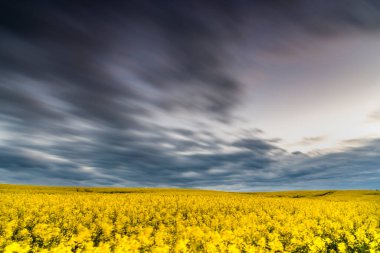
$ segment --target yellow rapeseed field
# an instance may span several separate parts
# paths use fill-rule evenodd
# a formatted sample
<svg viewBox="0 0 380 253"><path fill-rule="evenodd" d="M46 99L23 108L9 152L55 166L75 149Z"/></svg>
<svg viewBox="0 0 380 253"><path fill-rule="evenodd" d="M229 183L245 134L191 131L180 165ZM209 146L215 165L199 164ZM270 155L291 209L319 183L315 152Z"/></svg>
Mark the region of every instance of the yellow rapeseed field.
<svg viewBox="0 0 380 253"><path fill-rule="evenodd" d="M0 185L0 252L173 252L380 252L380 191L303 191L268 193L232 193L212 191L163 189L140 189L53 187L37 187Z"/></svg>

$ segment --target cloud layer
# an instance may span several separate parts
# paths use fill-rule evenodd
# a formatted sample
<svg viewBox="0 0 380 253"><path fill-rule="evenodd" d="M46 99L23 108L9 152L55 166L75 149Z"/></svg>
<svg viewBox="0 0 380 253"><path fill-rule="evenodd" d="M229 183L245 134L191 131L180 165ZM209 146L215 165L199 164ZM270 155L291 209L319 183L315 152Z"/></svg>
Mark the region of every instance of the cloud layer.
<svg viewBox="0 0 380 253"><path fill-rule="evenodd" d="M48 1L18 2L4 1L0 8L0 182L44 184L77 185L163 186L212 188L235 190L305 188L342 188L375 187L379 180L379 140L364 142L358 147L311 157L300 152L290 153L283 148L280 141L267 138L260 130L254 129L250 132L222 134L223 129L243 124L235 113L251 84L246 82L240 73L247 66L262 68L262 63L256 60L256 54L275 54L284 57L321 40L359 33L376 33L380 27L380 4L376 1L296 1L287 4L274 1L259 3L240 1L199 2L195 1L166 2L156 1L132 1L108 4L100 1ZM304 141L311 145L318 137L305 137Z"/></svg>

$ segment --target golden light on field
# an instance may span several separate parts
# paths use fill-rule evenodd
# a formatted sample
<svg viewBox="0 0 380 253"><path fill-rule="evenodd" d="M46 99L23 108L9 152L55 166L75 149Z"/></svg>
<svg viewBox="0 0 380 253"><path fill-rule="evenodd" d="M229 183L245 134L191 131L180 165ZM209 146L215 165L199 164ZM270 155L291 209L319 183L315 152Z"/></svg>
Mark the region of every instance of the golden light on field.
<svg viewBox="0 0 380 253"><path fill-rule="evenodd" d="M380 252L380 191L305 191L258 193L232 193L213 191L166 189L89 188L37 187L0 185L0 252L183 252L376 252Z"/></svg>

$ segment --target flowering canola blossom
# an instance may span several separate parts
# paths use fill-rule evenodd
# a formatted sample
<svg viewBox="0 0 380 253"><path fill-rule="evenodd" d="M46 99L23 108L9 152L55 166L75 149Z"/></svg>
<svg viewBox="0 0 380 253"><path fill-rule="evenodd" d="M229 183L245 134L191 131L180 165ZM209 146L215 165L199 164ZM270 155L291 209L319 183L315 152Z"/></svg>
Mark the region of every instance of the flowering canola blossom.
<svg viewBox="0 0 380 253"><path fill-rule="evenodd" d="M161 189L74 188L38 187L0 185L0 252L118 252L292 252L380 252L380 191L314 191L266 193L230 193L213 191Z"/></svg>

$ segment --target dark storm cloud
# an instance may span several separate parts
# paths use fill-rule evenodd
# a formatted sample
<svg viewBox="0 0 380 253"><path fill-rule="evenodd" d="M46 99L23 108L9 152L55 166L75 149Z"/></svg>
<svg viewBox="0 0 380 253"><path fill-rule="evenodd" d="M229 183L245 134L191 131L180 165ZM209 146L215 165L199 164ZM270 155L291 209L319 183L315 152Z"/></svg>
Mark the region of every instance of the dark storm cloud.
<svg viewBox="0 0 380 253"><path fill-rule="evenodd" d="M94 117L105 122L113 122L119 125L125 111L131 113L144 111L136 105L136 101L153 104L166 110L182 108L213 112L217 115L226 113L236 101L239 90L237 80L227 74L225 63L228 59L222 45L224 41L220 33L220 29L214 29L208 25L207 16L198 15L181 5L147 3L136 3L114 4L104 8L95 3L90 5L60 1L52 2L38 2L32 3L5 4L3 8L0 54L2 59L1 63L3 74L14 73L48 82L57 97L72 106L73 113L87 117ZM158 94L154 99L146 99L145 90L132 90L130 83L137 80L148 85L147 94L152 90L157 90ZM121 68L122 76L118 78L111 74L113 68ZM188 99L184 93L191 94L196 103ZM177 97L170 95L172 91L176 93ZM120 100L126 102L120 105Z"/></svg>
<svg viewBox="0 0 380 253"><path fill-rule="evenodd" d="M68 161L51 160L47 159L41 159L41 157L37 157L31 155L27 151L20 149L10 149L2 148L0 155L0 159L1 169L6 172L3 172L3 176L8 174L13 176L11 177L15 179L21 176L22 177L27 177L33 180L34 178L47 179L54 179L69 180L80 181L85 180L94 179L94 177L85 172L80 170L78 166Z"/></svg>
<svg viewBox="0 0 380 253"><path fill-rule="evenodd" d="M106 5L100 2L56 1L11 2L6 0L1 7L1 35L0 54L3 75L9 72L39 80L45 80L54 91L53 95L70 104L75 113L81 116L91 117L120 125L126 113L145 112L137 102L151 103L166 110L181 108L210 112L210 116L225 115L239 100L240 87L238 79L231 73L230 68L241 54L235 50L248 42L253 51L257 47L286 47L287 37L283 37L282 31L288 33L289 39L297 33L310 32L315 35L326 34L341 34L353 29L362 30L378 29L380 23L379 6L378 1L295 1L291 3L273 1L265 2L226 1L203 3L192 1L169 2L151 1L131 1ZM153 90L157 90L158 94L153 100L145 97L151 90L134 90L129 83L138 81L144 83ZM123 69L123 81L117 78L108 70L115 65ZM120 100L127 101L121 104Z"/></svg>
<svg viewBox="0 0 380 253"><path fill-rule="evenodd" d="M18 174L22 178L28 174L31 178L46 179L44 183L55 182L51 180L61 177L63 185L76 180L81 184L85 182L96 184L101 180L107 184L125 184L133 182L139 185L153 186L159 184L184 187L201 187L207 185L216 185L221 181L229 181L235 178L234 183L241 178L241 172L248 171L263 170L275 160L269 155L262 155L268 152L268 147L261 145L254 149L246 150L239 150L227 153L220 152L218 145L232 145L220 139L219 144L194 136L189 140L178 139L168 136L166 130L156 131L156 135L144 136L133 135L130 131L129 135L122 134L111 137L108 130L103 129L97 132L87 132L81 137L86 137L91 140L87 144L81 140L77 142L70 140L66 142L64 138L60 141L46 147L38 145L25 145L25 141L8 143L11 146L16 147L11 150L3 150L1 154L1 168L7 172L3 175L12 174L13 182L17 182ZM217 152L206 154L180 155L176 152L193 150L213 151ZM166 147L159 144L170 143L173 147ZM181 132L186 132L184 128Z"/></svg>
<svg viewBox="0 0 380 253"><path fill-rule="evenodd" d="M290 181L305 182L305 185L314 182L320 187L335 188L348 188L352 187L356 188L360 187L365 188L375 188L379 186L380 178L380 169L379 165L380 159L380 139L376 139L372 140L364 140L359 147L350 148L344 151L331 153L308 158L304 158L292 166L291 171L282 176Z"/></svg>
<svg viewBox="0 0 380 253"><path fill-rule="evenodd" d="M178 114L190 114L196 122L206 120L230 123L234 120L233 111L239 104L244 85L235 71L256 59L246 59L261 51L285 52L289 49L303 44L305 35L316 39L343 35L354 32L372 32L380 27L379 3L375 1L206 1L124 1L107 3L100 1L1 1L0 6L0 158L1 182L59 184L109 184L154 186L163 185L190 187L220 187L230 185L243 188L261 187L273 183L282 186L307 180L338 178L346 173L360 179L368 176L376 179L376 156L369 155L379 142L368 143L366 151L360 149L312 158L287 154L280 146L280 141L260 138L263 130L254 129L252 134L229 141L215 135L212 128L194 129L183 127L163 127L163 122L153 123L157 114L161 113L176 121ZM367 175L358 174L355 170L361 165L370 167Z"/></svg>
<svg viewBox="0 0 380 253"><path fill-rule="evenodd" d="M205 142L210 146L204 146L204 151L214 150L214 153L179 155L177 150L191 150L195 147L187 144L186 140L180 140L167 136L165 131L156 131L156 136L123 135L110 137L107 130L102 129L100 133L89 132L84 135L91 140L86 144L83 140L56 143L52 146L44 147L30 145L24 148L25 142L10 144L16 148L8 149L2 148L0 160L3 178L8 178L9 182L22 182L29 178L33 182L44 182L44 184L88 184L157 186L198 187L230 188L235 190L254 189L285 189L290 187L309 188L340 188L361 187L365 181L367 188L375 188L380 179L379 174L380 140L374 140L363 143L361 147L349 149L345 151L312 157L289 154L281 149L262 140L258 141L256 145L236 145L236 143L247 143L247 139L230 143L220 140L221 145L240 148L233 151L224 153L212 143L208 143L203 139L192 138L192 143ZM161 143L171 143L172 147L164 147Z"/></svg>
<svg viewBox="0 0 380 253"><path fill-rule="evenodd" d="M255 139L243 138L231 144L236 147L243 148L253 151L258 151L264 153L264 154L274 149L276 149L276 147L270 144L266 141L259 139Z"/></svg>
<svg viewBox="0 0 380 253"><path fill-rule="evenodd" d="M49 109L44 102L35 97L29 95L28 93L21 90L18 90L13 87L11 82L7 83L5 80L5 85L0 85L0 99L1 111L3 115L8 115L14 118L30 121L36 120L41 118L45 118L51 120L56 120L60 118L60 115L55 113L54 110Z"/></svg>

